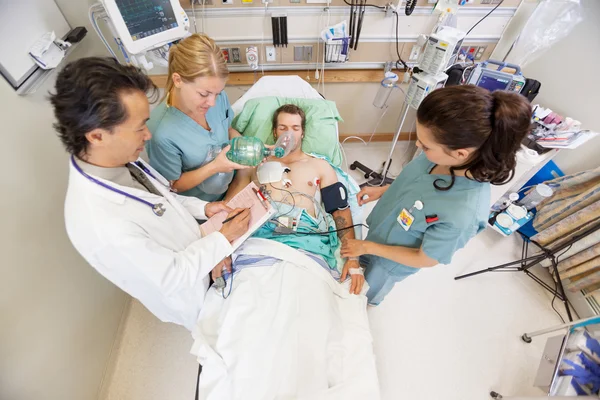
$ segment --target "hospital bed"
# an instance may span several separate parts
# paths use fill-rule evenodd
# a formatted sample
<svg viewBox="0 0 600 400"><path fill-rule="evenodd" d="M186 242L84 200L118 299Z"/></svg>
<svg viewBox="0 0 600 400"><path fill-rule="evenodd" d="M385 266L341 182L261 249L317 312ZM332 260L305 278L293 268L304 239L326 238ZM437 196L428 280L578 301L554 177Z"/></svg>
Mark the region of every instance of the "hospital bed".
<svg viewBox="0 0 600 400"><path fill-rule="evenodd" d="M265 239L250 238L233 254L234 268L238 258L256 257L256 266L242 269L234 274L230 294L229 287L222 291L214 288L209 289L196 327L193 331L194 344L191 352L195 355L202 366L198 395L199 399L236 399L251 400L288 399L324 400L329 399L380 399L379 387L366 308L366 283L362 296L349 295L349 282L339 284L330 273L308 256L283 244ZM238 113L242 110L245 102L253 98L268 96L311 98L322 98L315 89L298 77L263 77L231 107Z"/></svg>

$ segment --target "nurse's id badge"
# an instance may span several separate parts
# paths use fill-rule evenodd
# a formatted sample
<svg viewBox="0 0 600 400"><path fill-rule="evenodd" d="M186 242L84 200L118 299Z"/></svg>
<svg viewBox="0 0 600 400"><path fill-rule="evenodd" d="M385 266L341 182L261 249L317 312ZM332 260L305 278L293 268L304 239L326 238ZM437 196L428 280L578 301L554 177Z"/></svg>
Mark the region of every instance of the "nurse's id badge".
<svg viewBox="0 0 600 400"><path fill-rule="evenodd" d="M404 230L407 231L409 230L414 221L414 217L405 207L398 216L397 220Z"/></svg>
<svg viewBox="0 0 600 400"><path fill-rule="evenodd" d="M423 203L417 199L412 207L408 210L404 207L399 215L398 214L397 220L404 230L408 231L412 225L415 219L412 213L416 209L420 211L423 209Z"/></svg>

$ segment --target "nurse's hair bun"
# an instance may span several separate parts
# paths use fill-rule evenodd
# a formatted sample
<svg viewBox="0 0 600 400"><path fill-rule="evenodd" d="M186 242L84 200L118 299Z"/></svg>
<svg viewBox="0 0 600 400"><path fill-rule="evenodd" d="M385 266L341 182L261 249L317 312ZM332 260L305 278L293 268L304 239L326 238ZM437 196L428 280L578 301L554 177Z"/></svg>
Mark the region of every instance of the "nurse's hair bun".
<svg viewBox="0 0 600 400"><path fill-rule="evenodd" d="M199 77L215 77L227 79L229 75L226 60L222 52L213 39L206 35L202 34L194 34L171 46L169 53L169 57L168 78L165 90L165 97L171 92L174 86L172 75L176 73L180 75L183 80L190 82Z"/></svg>
<svg viewBox="0 0 600 400"><path fill-rule="evenodd" d="M436 142L452 150L475 148L476 150L464 165L451 168L451 170L464 169L468 171L467 176L477 181L500 185L512 180L516 164L516 153L519 149L521 142L531 130L532 107L525 97L513 92L503 91L490 92L485 89L471 85L445 87L434 91L423 100L417 111L417 118L420 124L430 129L435 137ZM448 190L454 182L454 175L449 186L434 185L440 190Z"/></svg>

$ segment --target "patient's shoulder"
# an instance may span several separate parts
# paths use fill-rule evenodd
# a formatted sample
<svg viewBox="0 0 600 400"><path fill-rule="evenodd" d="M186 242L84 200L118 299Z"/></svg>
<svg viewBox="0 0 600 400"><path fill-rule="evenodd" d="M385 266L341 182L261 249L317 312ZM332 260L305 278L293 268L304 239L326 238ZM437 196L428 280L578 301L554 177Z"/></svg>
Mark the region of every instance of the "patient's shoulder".
<svg viewBox="0 0 600 400"><path fill-rule="evenodd" d="M327 180L337 181L337 176L332 166L326 160L315 158L311 160L312 165L317 169L322 180L328 178Z"/></svg>

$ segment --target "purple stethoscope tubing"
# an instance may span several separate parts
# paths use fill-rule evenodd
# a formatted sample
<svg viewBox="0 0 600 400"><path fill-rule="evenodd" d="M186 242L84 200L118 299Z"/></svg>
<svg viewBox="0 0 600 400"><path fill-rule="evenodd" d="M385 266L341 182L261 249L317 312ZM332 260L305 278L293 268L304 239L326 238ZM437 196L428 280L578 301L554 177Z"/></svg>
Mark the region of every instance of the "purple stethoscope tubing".
<svg viewBox="0 0 600 400"><path fill-rule="evenodd" d="M165 210L162 203L153 204L143 199L121 190L104 183L85 173L77 164L74 159L74 156L71 156L71 162L74 168L83 176L92 182L98 185L116 193L123 195L126 197L139 202L148 206L151 208L155 215L160 216L164 214ZM146 173L156 180L156 178L141 163L136 162L136 166L140 168L140 163L141 165L141 169Z"/></svg>

